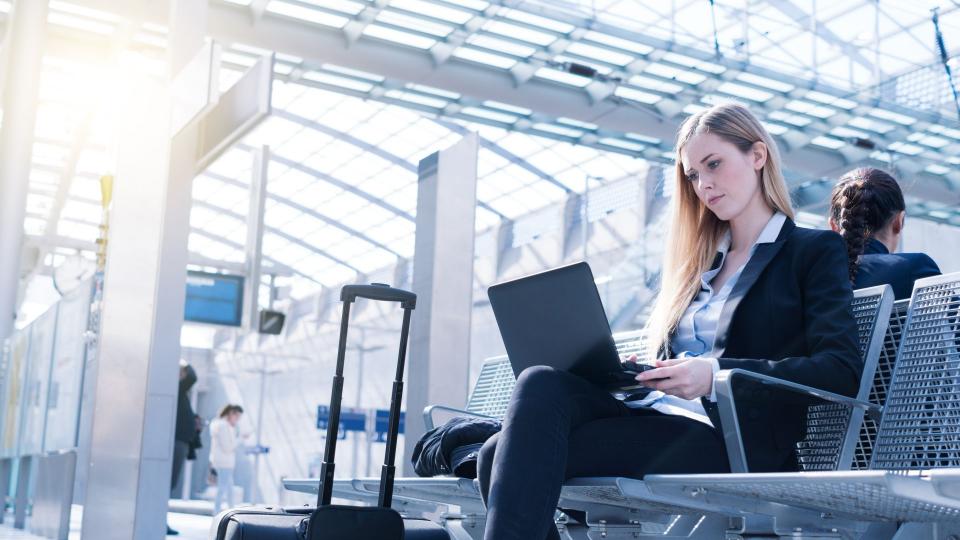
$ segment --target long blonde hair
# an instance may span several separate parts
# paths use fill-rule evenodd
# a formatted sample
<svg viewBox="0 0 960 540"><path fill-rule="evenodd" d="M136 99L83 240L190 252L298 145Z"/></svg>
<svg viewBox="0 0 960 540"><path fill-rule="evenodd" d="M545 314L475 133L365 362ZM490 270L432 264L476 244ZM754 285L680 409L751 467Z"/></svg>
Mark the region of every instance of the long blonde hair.
<svg viewBox="0 0 960 540"><path fill-rule="evenodd" d="M734 145L742 152L748 152L756 142L763 142L767 149L767 160L761 170L761 192L767 205L793 219L794 215L787 186L781 170L779 153L775 142L763 126L747 108L737 103L717 105L694 114L683 123L679 131L676 146L675 186L661 278L661 287L645 329L649 354L657 355L661 348L669 349L669 338L679 322L683 314L700 290L700 277L712 264L720 239L729 227L728 223L719 220L698 198L693 186L687 179L681 158L681 151L696 134L711 133Z"/></svg>

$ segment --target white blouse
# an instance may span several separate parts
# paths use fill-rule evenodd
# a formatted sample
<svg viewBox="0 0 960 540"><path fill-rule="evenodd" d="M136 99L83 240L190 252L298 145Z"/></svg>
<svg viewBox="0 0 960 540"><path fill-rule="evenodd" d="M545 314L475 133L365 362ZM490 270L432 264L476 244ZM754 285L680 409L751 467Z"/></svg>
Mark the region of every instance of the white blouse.
<svg viewBox="0 0 960 540"><path fill-rule="evenodd" d="M729 230L718 245L719 265L701 274L701 290L685 311L679 322L670 346L676 358L693 357L700 357L711 352L714 348L715 337L723 307L736 284L743 270L756 250L758 244L775 242L786 220L786 215L778 211L772 216L751 248L750 255L747 260L727 281L719 290L714 290L710 283L723 268L731 241ZM649 407L664 413L684 416L713 426L699 398L688 400L653 390L642 399L625 403L629 408ZM704 357L712 362L714 376L719 370L719 364L716 358ZM716 401L715 389L711 388L710 401Z"/></svg>

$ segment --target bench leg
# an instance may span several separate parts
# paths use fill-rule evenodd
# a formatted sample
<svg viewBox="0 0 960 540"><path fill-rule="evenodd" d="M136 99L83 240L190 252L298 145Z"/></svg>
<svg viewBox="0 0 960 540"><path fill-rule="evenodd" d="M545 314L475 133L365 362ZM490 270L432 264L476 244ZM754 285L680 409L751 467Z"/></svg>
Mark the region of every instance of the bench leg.
<svg viewBox="0 0 960 540"><path fill-rule="evenodd" d="M960 539L960 525L947 523L903 523L897 530L892 540L956 540Z"/></svg>
<svg viewBox="0 0 960 540"><path fill-rule="evenodd" d="M926 523L903 523L897 530L892 540L934 540L935 538L932 524Z"/></svg>
<svg viewBox="0 0 960 540"><path fill-rule="evenodd" d="M567 524L559 523L558 522L557 527L562 540L587 540L590 538L589 533L589 528L579 523L572 522Z"/></svg>
<svg viewBox="0 0 960 540"><path fill-rule="evenodd" d="M725 538L730 526L729 519L723 516L708 516L691 515L687 516L680 516L666 531L658 533L647 530L638 522L632 527L591 527L585 536L572 538L606 539L653 540L716 540Z"/></svg>
<svg viewBox="0 0 960 540"><path fill-rule="evenodd" d="M691 531L687 537L691 540L710 540L720 538L725 538L726 532L730 527L730 519L724 516L714 515L706 515L697 523L695 528ZM693 517L684 515L681 519L685 517Z"/></svg>
<svg viewBox="0 0 960 540"><path fill-rule="evenodd" d="M445 519L443 523L450 535L452 540L482 540L485 528L485 515L468 514L453 518Z"/></svg>
<svg viewBox="0 0 960 540"><path fill-rule="evenodd" d="M960 540L960 524L954 523L935 523L933 526L934 534L933 538L937 540Z"/></svg>

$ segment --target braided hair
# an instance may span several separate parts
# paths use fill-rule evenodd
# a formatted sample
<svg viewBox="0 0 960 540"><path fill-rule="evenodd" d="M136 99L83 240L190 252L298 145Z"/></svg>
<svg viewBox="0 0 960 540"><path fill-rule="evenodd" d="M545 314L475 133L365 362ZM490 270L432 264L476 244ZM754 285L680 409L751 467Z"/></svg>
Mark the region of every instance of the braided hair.
<svg viewBox="0 0 960 540"><path fill-rule="evenodd" d="M879 169L866 167L856 169L843 175L832 190L830 216L838 228L846 244L849 262L848 270L851 283L855 281L861 256L868 240L881 230L900 212L906 210L903 194L896 180L888 173Z"/></svg>

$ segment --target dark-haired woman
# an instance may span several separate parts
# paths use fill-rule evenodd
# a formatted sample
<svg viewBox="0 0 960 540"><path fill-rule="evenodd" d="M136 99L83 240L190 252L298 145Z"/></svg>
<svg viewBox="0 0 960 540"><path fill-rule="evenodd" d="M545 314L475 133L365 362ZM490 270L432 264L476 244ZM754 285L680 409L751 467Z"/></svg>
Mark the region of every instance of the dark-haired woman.
<svg viewBox="0 0 960 540"><path fill-rule="evenodd" d="M875 168L858 168L842 176L832 192L829 222L831 228L842 235L846 243L849 261L849 275L855 289L885 284L891 284L897 300L911 297L914 281L918 279L941 274L939 267L928 255L921 253L895 253L903 229L906 214L904 197L898 183L890 174Z"/></svg>

